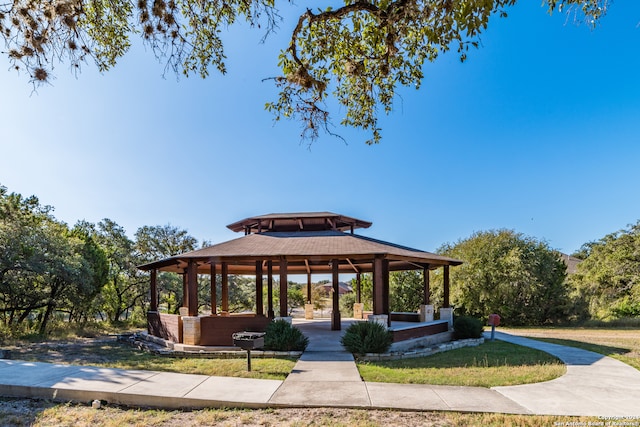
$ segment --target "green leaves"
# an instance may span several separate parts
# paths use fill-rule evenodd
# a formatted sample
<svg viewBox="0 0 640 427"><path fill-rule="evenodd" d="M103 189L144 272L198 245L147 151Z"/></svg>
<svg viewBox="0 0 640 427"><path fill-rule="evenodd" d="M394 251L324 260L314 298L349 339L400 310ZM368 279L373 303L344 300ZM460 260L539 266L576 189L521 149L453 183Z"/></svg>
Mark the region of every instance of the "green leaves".
<svg viewBox="0 0 640 427"><path fill-rule="evenodd" d="M475 233L471 237L459 241L454 245L445 245L438 252L464 261L465 263L451 270L451 301L459 313L482 318L492 313L500 314L505 324L517 325L528 324L543 324L564 319L568 316L567 307L569 303L569 289L565 282L566 267L556 252L549 248L547 244L510 230L495 230Z"/></svg>
<svg viewBox="0 0 640 427"><path fill-rule="evenodd" d="M369 134L368 144L379 143L382 137L379 121L380 113L389 114L393 109L397 89L403 86L419 88L422 83L425 62L436 60L441 53L454 49L462 61L466 60L470 49L478 47L481 35L494 15L506 17L506 9L518 0L345 0L332 6L302 12L291 34L289 45L283 47L279 60L282 75L272 78L280 92L276 101L267 102L264 107L278 118L298 119L302 127L301 137L310 141L317 139L321 131L332 135L332 115L339 111L341 125L363 130ZM276 28L280 18L274 0L17 0L0 5L0 34L6 45L5 53L16 70L27 70L34 84L48 83L57 64L67 62L74 71L91 57L102 72L110 69L130 48L132 34L139 34L166 68L177 74L208 76L212 68L223 74L227 72L221 31L241 20L253 27L264 28L267 35ZM583 18L593 27L606 12L610 0L543 0L550 12L566 10Z"/></svg>
<svg viewBox="0 0 640 427"><path fill-rule="evenodd" d="M640 221L626 229L607 235L598 241L583 245L582 254L587 255L583 262L578 265L578 271L572 278L572 282L576 288L576 292L585 300L589 313L592 317L604 319L612 317L633 316L640 307Z"/></svg>

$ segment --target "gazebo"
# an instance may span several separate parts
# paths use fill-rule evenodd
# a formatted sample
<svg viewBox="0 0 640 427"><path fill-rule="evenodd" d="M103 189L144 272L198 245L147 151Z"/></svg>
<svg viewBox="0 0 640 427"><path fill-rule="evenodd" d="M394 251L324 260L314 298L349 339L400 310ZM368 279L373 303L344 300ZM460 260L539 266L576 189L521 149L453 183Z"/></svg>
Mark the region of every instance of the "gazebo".
<svg viewBox="0 0 640 427"><path fill-rule="evenodd" d="M263 331L269 322L276 317L273 305L273 277L279 277L279 316L286 317L288 312L287 297L288 275L307 275L307 311L311 305L311 275L316 274L330 274L332 278L332 300L331 329L340 330L339 291L339 274L355 274L357 281L354 317L362 317L360 278L361 273L373 273L373 313L368 319L391 326L392 321L416 322L416 327L403 329L393 333L396 341L443 332L449 329L453 316L449 303L449 268L463 261L355 234L355 229L371 227L371 222L329 212L307 212L262 215L244 219L227 226L231 230L245 233L242 237L140 266L141 270L150 272L151 303L148 315L149 334L178 343L208 346L231 346L233 333L244 330ZM418 269L424 270L424 295L420 313L391 313L389 309L389 271ZM156 280L158 271L174 272L183 275L183 306L179 315L160 313L158 309L158 294ZM256 313L229 314L229 278L231 274L255 276ZM440 322L433 320L433 308L430 304L430 287L428 270L443 268L444 292L443 306L440 310ZM198 315L198 274L211 275L211 314ZM216 275L221 275L221 310L217 312ZM262 287L266 278L266 305Z"/></svg>

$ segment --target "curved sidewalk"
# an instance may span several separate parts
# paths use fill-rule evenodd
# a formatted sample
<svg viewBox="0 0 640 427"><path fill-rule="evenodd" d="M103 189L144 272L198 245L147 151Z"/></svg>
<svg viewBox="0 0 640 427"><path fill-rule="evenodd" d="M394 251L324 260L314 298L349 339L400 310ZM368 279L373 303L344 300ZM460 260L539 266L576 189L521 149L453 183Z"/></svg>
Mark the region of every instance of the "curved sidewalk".
<svg viewBox="0 0 640 427"><path fill-rule="evenodd" d="M544 383L492 388L497 392L526 408L532 413L547 415L582 415L624 417L640 417L640 371L618 360L596 353L576 348L553 344L503 333L496 333L496 338L504 341L537 349L556 356L567 365L567 373L561 377Z"/></svg>
<svg viewBox="0 0 640 427"><path fill-rule="evenodd" d="M640 372L617 360L584 350L546 343L502 333L497 334L498 339L543 350L560 358L567 364L567 374L558 379L543 383L517 386L487 388L375 383L363 382L351 355L341 349L337 343L341 333L320 331L321 338L309 346L285 381L222 377L64 365L8 360L0 360L0 395L88 402L97 399L116 404L170 408L228 407L320 407L385 408L411 410L434 410L531 414L601 416L613 417L640 416Z"/></svg>

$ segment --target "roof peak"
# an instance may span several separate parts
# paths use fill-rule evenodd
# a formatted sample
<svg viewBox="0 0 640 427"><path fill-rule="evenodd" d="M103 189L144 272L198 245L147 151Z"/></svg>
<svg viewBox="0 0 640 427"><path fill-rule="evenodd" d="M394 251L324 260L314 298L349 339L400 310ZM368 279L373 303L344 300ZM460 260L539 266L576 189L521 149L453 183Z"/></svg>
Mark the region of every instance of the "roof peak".
<svg viewBox="0 0 640 427"><path fill-rule="evenodd" d="M230 230L238 232L243 231L247 234L271 231L312 231L329 230L350 231L353 233L354 229L361 228L367 228L371 226L371 222L331 212L296 212L292 213L274 213L251 217L238 221L227 226Z"/></svg>

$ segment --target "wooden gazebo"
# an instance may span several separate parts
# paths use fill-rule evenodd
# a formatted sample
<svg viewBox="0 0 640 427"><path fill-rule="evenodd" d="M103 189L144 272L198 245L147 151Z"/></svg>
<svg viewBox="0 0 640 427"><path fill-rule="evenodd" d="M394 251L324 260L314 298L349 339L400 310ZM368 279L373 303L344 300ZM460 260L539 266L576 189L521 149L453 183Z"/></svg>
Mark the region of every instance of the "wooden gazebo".
<svg viewBox="0 0 640 427"><path fill-rule="evenodd" d="M248 218L229 225L230 230L244 233L243 237L140 266L141 270L150 271L151 291L151 303L148 317L150 334L176 342L204 345L231 345L231 333L243 330L263 331L269 321L275 317L272 298L274 275L279 277L279 316L287 316L287 287L289 274L307 275L308 296L310 292L312 274L331 274L333 287L331 328L336 330L340 329L340 322L338 282L340 273L356 274L358 281L361 273L371 272L373 279L373 315L378 321L383 320L390 326L393 316L389 309L389 271L424 269L424 305L430 304L429 270L443 267L444 287L443 308L449 309L449 267L461 264L459 260L354 234L355 229L371 227L369 222L329 212L272 214ZM228 313L228 278L230 274L255 276L256 313L251 314L232 315ZM174 272L183 275L183 303L182 316L158 313L157 271ZM198 308L197 274L211 275L211 315L199 316ZM217 312L216 289L216 277L221 274L221 312ZM266 309L263 288L265 277L267 286ZM356 302L360 302L359 285Z"/></svg>

